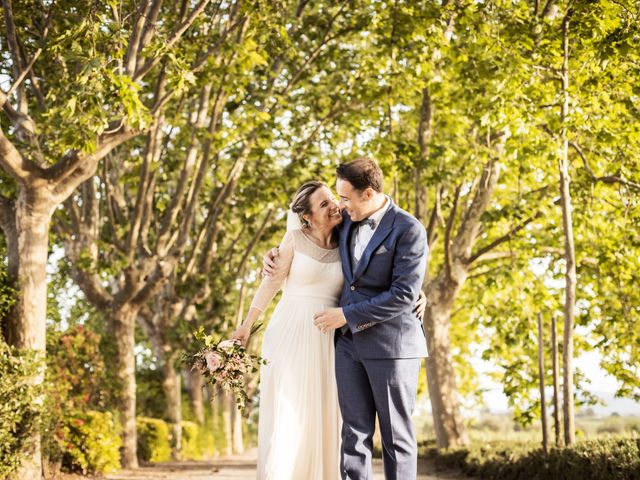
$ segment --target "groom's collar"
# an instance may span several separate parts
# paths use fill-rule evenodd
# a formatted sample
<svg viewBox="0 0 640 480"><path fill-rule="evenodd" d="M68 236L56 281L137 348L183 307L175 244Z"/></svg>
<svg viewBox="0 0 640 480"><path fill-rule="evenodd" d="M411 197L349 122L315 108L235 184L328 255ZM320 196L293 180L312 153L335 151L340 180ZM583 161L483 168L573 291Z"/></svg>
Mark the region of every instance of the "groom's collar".
<svg viewBox="0 0 640 480"><path fill-rule="evenodd" d="M379 225L381 220L387 212L391 207L392 201L390 197L384 194L385 202L381 208L366 218L374 221L376 227Z"/></svg>

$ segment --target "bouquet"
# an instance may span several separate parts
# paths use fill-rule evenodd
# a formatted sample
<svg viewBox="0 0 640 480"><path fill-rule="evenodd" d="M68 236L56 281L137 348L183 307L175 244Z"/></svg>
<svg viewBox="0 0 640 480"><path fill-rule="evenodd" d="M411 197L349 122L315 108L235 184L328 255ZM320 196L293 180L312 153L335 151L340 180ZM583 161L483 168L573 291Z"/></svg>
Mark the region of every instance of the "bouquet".
<svg viewBox="0 0 640 480"><path fill-rule="evenodd" d="M243 410L250 401L245 388L245 374L258 372L259 366L268 363L262 357L248 352L246 348L237 340L228 339L224 340L215 340L213 336L205 334L202 327L193 336L202 343L203 347L195 353L183 355L186 364L201 372L205 380L213 385L218 385L227 392L232 392L234 396L239 410ZM258 331L261 326L257 325L250 331L252 335Z"/></svg>

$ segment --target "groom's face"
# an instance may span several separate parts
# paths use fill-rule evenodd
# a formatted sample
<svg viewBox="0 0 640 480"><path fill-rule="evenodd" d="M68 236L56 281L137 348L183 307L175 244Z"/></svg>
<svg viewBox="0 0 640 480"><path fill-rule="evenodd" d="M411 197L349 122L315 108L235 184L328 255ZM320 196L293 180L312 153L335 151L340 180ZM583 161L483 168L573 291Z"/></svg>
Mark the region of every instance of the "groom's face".
<svg viewBox="0 0 640 480"><path fill-rule="evenodd" d="M367 217L371 209L371 201L372 195L369 188L363 191L354 188L352 184L348 181L340 178L338 178L336 188L340 201L340 208L347 212L353 222L360 221Z"/></svg>

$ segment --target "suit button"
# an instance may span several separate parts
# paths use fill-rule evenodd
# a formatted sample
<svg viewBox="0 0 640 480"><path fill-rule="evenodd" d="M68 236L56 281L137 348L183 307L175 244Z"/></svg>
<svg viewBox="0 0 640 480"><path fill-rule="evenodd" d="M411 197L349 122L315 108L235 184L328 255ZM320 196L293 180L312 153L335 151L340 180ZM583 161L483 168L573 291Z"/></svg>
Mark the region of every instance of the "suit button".
<svg viewBox="0 0 640 480"><path fill-rule="evenodd" d="M352 290L350 291L355 291L356 287L353 285L351 285L350 289Z"/></svg>

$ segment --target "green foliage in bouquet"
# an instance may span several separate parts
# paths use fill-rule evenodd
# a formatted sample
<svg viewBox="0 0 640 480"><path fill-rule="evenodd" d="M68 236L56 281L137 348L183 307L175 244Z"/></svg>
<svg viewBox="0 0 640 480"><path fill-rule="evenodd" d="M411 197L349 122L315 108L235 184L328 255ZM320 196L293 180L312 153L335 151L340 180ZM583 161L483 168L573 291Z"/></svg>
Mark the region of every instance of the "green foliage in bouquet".
<svg viewBox="0 0 640 480"><path fill-rule="evenodd" d="M120 457L119 450L122 444L120 433L121 427L114 417L110 412L86 411L88 412L79 412L65 420L63 427L55 433L60 443L62 451L62 466L64 470L80 472L84 474L100 474L113 472L119 469L120 465L119 459Z"/></svg>
<svg viewBox="0 0 640 480"><path fill-rule="evenodd" d="M137 451L139 460L147 462L158 462L167 461L171 459L170 432L167 424L164 420L145 417L139 417L136 419L137 431Z"/></svg>
<svg viewBox="0 0 640 480"><path fill-rule="evenodd" d="M250 401L245 388L245 374L257 372L260 366L266 364L266 360L259 356L251 353L236 340L223 340L214 338L214 336L205 334L202 327L193 335L200 346L196 353L183 355L184 363L201 372L205 380L213 385L218 385L224 390L233 394L239 410L243 410ZM252 336L261 329L261 324L255 324L250 332Z"/></svg>
<svg viewBox="0 0 640 480"><path fill-rule="evenodd" d="M10 474L19 466L22 460L20 453L31 434L39 425L38 419L43 409L42 397L43 393L42 385L34 386L30 380L33 376L40 374L42 363L33 351L19 351L10 347L0 339L0 479L9 478Z"/></svg>

